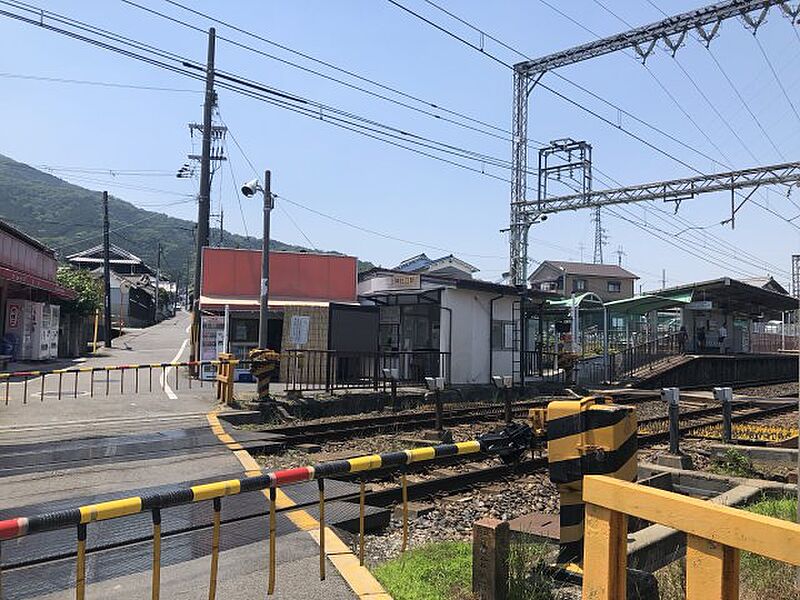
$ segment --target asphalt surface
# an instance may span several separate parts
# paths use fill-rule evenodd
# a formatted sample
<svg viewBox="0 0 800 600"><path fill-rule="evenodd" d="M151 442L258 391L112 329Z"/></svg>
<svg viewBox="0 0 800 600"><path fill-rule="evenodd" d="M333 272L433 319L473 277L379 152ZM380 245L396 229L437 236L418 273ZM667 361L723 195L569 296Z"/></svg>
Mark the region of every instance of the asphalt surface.
<svg viewBox="0 0 800 600"><path fill-rule="evenodd" d="M63 376L61 398L57 398L58 378L47 378L43 397L39 378L30 381L26 390L19 381L9 385L9 404L5 404L5 384L0 387L0 518L24 515L132 495L147 489L243 476L243 469L233 452L219 441L209 427L206 414L217 406L211 384L189 386L185 373L180 373L176 384L174 370L153 369L153 391L141 370L138 394L131 373L111 372L106 395L105 373L96 374L93 389L88 374L79 375L76 395L72 376ZM142 515L89 524L88 598L134 599L149 596L151 551L149 515ZM263 597L266 591L267 555L266 499L257 492L225 500L223 505L232 517L222 528L218 598L242 599ZM43 534L2 543L3 598L74 598L74 531ZM207 598L210 539L210 507L200 504L163 511L162 598ZM278 582L275 597L291 599L319 598L348 599L356 597L329 562L326 582L318 581L318 547L312 538L283 516L278 516ZM132 365L188 360L188 313L183 313L152 328L131 332L113 341L113 347L74 366ZM331 517L339 510L345 519L354 509L348 503L330 502ZM287 494L303 502L303 489L286 488ZM104 544L131 544L103 551Z"/></svg>

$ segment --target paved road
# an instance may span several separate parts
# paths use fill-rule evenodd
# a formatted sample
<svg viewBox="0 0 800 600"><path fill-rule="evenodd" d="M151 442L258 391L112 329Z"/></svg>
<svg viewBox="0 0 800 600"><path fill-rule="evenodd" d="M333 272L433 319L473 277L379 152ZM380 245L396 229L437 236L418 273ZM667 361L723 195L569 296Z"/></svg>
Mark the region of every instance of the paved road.
<svg viewBox="0 0 800 600"><path fill-rule="evenodd" d="M4 384L0 389L0 518L25 515L115 497L125 497L142 489L243 476L242 462L212 432L206 415L217 406L211 385L189 387L183 373L176 387L175 373L168 369L166 387L156 369L152 393L142 376L139 393L134 393L133 378L129 372L120 391L120 373L113 372L106 396L104 372L97 376L92 398L88 376L79 377L77 398L65 392L60 400L51 392L57 389L57 382L47 381L43 402L38 380L29 382L26 404L22 400L23 385L12 382L9 405L4 405ZM266 589L266 519L257 516L223 528L218 597L235 599L262 598ZM318 562L318 547L311 536L283 517L278 546L278 597L293 599L317 598L348 599L355 596L330 563L327 581L321 584L314 575ZM74 558L27 567L4 568L34 559L54 543L34 536L3 544L3 598L74 598ZM132 332L114 341L114 346L79 366L156 363L188 360L188 313L183 313L152 328ZM149 561L150 543L124 549L123 555L101 552L88 558L89 598L133 599L147 596L150 584ZM162 598L207 598L209 530L165 539L162 576ZM187 519L195 525L210 521L210 509L203 503L179 518L172 508L163 513L165 528ZM256 492L247 501L250 512L266 510L266 500ZM90 524L89 544L100 543L101 524ZM137 535L142 527L124 524L128 517L113 524ZM73 382L65 376L61 390L72 392ZM140 535L149 535L149 526ZM225 501L230 506L239 499Z"/></svg>
<svg viewBox="0 0 800 600"><path fill-rule="evenodd" d="M77 429L87 421L96 422L108 418L118 420L128 417L136 419L192 414L204 414L214 405L213 388L207 382L201 389L195 380L190 390L184 369L179 375L177 385L175 369L152 369L152 392L150 369L140 369L137 393L135 371L95 372L93 386L91 373L79 373L77 380L77 398L75 392L75 376L70 374L61 377L61 398L58 397L59 376L45 377L45 393L42 397L42 380L38 377L30 379L26 387L20 380L8 384L8 405L5 405L6 384L0 382L0 435L5 442L7 428L34 424L63 425L76 421ZM175 317L149 328L128 333L114 340L112 348L100 350L102 355L64 366L84 367L129 364L147 364L187 360L189 356L188 331L191 316L182 312ZM42 363L40 370L49 370L47 363Z"/></svg>

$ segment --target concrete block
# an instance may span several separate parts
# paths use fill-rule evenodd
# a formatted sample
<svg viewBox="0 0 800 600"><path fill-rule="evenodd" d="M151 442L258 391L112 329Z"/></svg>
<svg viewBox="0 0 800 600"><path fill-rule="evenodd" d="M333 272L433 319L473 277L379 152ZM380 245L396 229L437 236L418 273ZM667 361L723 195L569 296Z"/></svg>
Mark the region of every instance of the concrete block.
<svg viewBox="0 0 800 600"><path fill-rule="evenodd" d="M292 446L296 449L308 453L316 453L322 451L322 446L318 444L312 443L303 443Z"/></svg>
<svg viewBox="0 0 800 600"><path fill-rule="evenodd" d="M432 512L436 508L432 504L410 501L412 502L408 502L408 516L409 520L415 520L424 515ZM402 504L394 506L393 518L397 520L402 520L403 513Z"/></svg>
<svg viewBox="0 0 800 600"><path fill-rule="evenodd" d="M426 440L430 443L440 444L445 443L452 443L453 441L452 433L447 430L440 431L432 429L421 432L421 439Z"/></svg>
<svg viewBox="0 0 800 600"><path fill-rule="evenodd" d="M692 463L691 459L688 455L680 454L676 455L672 454L663 454L656 457L656 464L672 468L683 469L692 469Z"/></svg>
<svg viewBox="0 0 800 600"><path fill-rule="evenodd" d="M508 522L490 518L483 518L473 524L473 548L472 589L473 593L478 600L506 600L508 591L508 559L510 530Z"/></svg>
<svg viewBox="0 0 800 600"><path fill-rule="evenodd" d="M558 541L560 537L560 528L559 515L539 513L530 513L508 521L512 532L525 534L546 542Z"/></svg>

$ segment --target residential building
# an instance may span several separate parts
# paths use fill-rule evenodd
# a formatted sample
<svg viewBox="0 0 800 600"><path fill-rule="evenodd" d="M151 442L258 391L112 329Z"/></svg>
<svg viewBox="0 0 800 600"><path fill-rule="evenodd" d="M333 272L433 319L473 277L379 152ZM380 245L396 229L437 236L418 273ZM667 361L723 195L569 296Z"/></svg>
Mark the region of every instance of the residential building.
<svg viewBox="0 0 800 600"><path fill-rule="evenodd" d="M359 301L379 307L380 324L379 351L400 355L403 369L422 372L428 376L446 376L452 384L489 384L493 375L519 376L520 298L518 290L513 287L469 278L428 273L410 273L404 270L375 268L359 275ZM534 289L526 300L529 311L540 312L547 298L554 296ZM401 378L420 379L413 373Z"/></svg>
<svg viewBox="0 0 800 600"><path fill-rule="evenodd" d="M463 279L471 279L478 270L478 268L456 257L452 254L435 259L430 259L424 252L401 262L394 270L403 272L436 275L447 277Z"/></svg>
<svg viewBox="0 0 800 600"><path fill-rule="evenodd" d="M740 280L741 282L770 291L781 294L787 295L790 293L770 275L763 277L758 277L744 278Z"/></svg>
<svg viewBox="0 0 800 600"><path fill-rule="evenodd" d="M0 355L11 356L21 359L48 359L57 357L61 322L59 301L75 299L74 291L62 287L56 282L57 264L54 250L5 222L0 220L0 318Z"/></svg>
<svg viewBox="0 0 800 600"><path fill-rule="evenodd" d="M617 265L544 260L529 277L530 284L533 289L558 293L563 297L590 292L595 294L605 302L629 298L634 295L634 283L638 276Z"/></svg>
<svg viewBox="0 0 800 600"><path fill-rule="evenodd" d="M110 244L109 251L109 266L111 271L121 275L132 275L143 274L155 276L156 271L145 263L141 258L114 244ZM82 251L66 257L67 262L73 266L94 271L98 266L102 269L104 261L103 244Z"/></svg>

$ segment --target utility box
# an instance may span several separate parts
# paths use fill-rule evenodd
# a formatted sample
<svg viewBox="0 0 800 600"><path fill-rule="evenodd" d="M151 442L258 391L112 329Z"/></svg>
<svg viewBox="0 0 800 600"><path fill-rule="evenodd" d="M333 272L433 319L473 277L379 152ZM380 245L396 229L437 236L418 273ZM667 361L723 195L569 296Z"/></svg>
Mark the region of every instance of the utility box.
<svg viewBox="0 0 800 600"><path fill-rule="evenodd" d="M719 402L726 403L732 402L733 391L731 387L714 387L713 390L714 399Z"/></svg>
<svg viewBox="0 0 800 600"><path fill-rule="evenodd" d="M668 387L666 388L662 388L661 393L661 400L669 404L679 404L680 391L678 387Z"/></svg>

